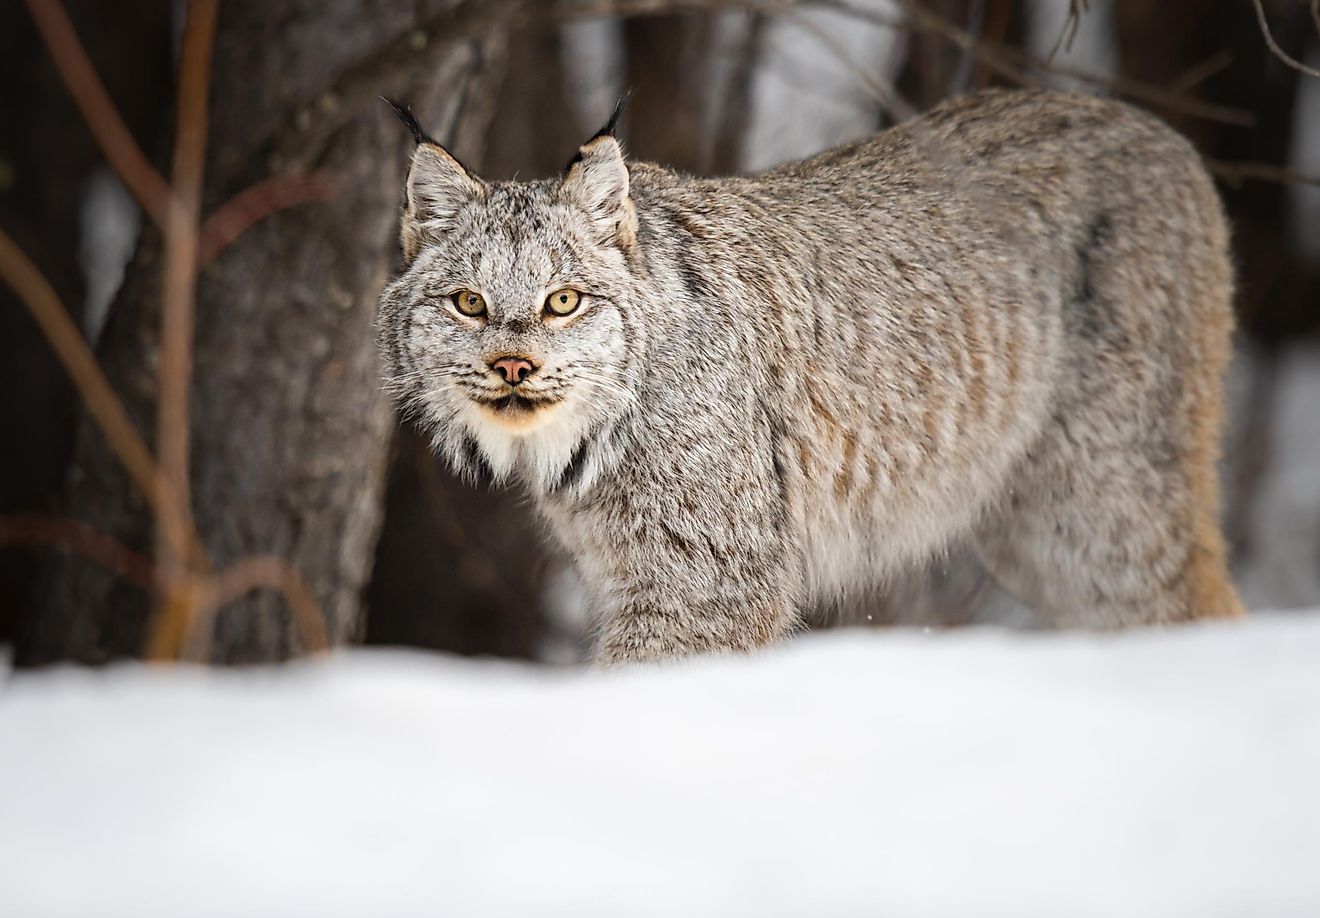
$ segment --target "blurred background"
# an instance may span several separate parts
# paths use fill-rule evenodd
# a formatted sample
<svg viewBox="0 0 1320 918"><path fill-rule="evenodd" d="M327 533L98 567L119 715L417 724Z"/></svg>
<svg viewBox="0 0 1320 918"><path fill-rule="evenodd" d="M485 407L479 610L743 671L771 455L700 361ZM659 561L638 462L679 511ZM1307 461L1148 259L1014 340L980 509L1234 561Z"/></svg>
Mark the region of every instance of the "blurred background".
<svg viewBox="0 0 1320 918"><path fill-rule="evenodd" d="M377 292L396 266L400 187L412 142L377 96L406 100L431 133L489 179L553 175L600 125L625 87L634 91L620 134L629 155L702 175L754 171L876 131L958 94L989 86L1047 85L1115 96L1156 112L1194 140L1218 175L1234 228L1240 326L1224 464L1225 516L1237 581L1251 609L1320 606L1320 83L1269 49L1252 0L415 0L222 0L214 33L201 211L213 214L199 254L189 427L192 518L212 566L262 554L287 559L307 582L332 641L406 645L568 664L582 658L587 627L577 584L521 494L481 490L454 480L382 394L372 331ZM21 665L141 655L160 609L139 562L153 554L153 516L85 410L30 313L8 285L0 287L0 635ZM59 3L7 0L0 11L0 228L47 278L143 434L155 429L165 237L110 167L47 47ZM161 174L170 177L186 5L172 0L65 0L62 6L129 134ZM998 590L957 545L927 569L836 606L812 611L812 624L951 626L983 622L1032 624L1030 614ZM303 642L282 596L258 590L217 610L191 654L230 664L285 659ZM1262 2L1278 51L1320 69L1320 18L1306 0Z"/></svg>

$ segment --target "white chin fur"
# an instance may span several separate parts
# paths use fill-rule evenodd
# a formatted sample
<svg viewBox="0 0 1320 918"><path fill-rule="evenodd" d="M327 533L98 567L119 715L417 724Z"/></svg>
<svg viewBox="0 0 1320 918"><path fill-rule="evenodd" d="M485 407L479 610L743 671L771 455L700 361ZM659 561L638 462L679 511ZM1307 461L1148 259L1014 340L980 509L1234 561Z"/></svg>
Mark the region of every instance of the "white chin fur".
<svg viewBox="0 0 1320 918"><path fill-rule="evenodd" d="M585 431L585 424L573 405L564 403L544 407L531 415L504 417L489 409L474 404L463 411L463 420L497 479L503 479L516 472L538 491L544 491L556 481L570 461Z"/></svg>

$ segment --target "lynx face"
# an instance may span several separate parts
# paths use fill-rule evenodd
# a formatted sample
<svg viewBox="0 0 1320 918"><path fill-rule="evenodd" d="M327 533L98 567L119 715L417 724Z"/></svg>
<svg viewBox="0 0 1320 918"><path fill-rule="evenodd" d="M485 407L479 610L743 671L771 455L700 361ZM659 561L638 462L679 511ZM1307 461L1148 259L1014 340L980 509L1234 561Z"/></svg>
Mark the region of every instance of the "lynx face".
<svg viewBox="0 0 1320 918"><path fill-rule="evenodd" d="M627 263L634 236L626 166L613 136L601 136L588 143L560 181L488 184L470 174L437 144L419 145L409 176L401 239L408 268L382 294L379 334L390 386L419 421L432 431L437 446L461 471L483 462L498 479L516 470L544 487L566 466L580 441L629 406L636 339L628 330L635 281Z"/></svg>

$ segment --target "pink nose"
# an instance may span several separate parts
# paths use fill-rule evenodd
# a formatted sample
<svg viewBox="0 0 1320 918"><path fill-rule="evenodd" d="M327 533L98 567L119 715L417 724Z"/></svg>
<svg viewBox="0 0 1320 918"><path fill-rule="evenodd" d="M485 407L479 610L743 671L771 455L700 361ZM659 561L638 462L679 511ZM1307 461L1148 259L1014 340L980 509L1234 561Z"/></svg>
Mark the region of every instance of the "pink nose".
<svg viewBox="0 0 1320 918"><path fill-rule="evenodd" d="M523 381L538 368L531 360L521 357L505 356L490 362L490 367L502 376L507 384L516 386Z"/></svg>

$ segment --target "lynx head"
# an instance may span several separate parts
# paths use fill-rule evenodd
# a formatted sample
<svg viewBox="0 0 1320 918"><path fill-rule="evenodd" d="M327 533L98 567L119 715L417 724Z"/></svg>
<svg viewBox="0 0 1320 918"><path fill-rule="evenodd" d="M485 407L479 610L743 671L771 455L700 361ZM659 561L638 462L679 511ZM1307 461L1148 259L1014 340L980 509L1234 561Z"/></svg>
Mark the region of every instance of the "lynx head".
<svg viewBox="0 0 1320 918"><path fill-rule="evenodd" d="M607 127L581 147L560 178L527 182L485 182L425 135L408 112L396 107L419 141L407 176L401 234L405 270L382 293L378 332L390 387L460 472L475 472L483 466L498 479L516 470L540 488L549 488L572 463L582 442L630 408L643 331L629 312L635 299L636 218L629 196L629 172L613 130L618 110Z"/></svg>

